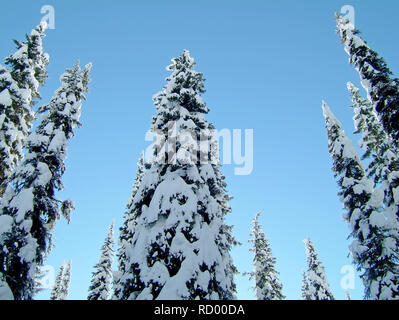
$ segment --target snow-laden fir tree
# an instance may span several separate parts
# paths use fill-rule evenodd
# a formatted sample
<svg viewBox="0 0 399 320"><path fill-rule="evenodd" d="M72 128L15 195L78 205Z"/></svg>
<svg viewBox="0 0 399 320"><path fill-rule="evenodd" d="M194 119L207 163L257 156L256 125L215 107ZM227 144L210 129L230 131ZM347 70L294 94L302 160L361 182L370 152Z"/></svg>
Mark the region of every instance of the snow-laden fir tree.
<svg viewBox="0 0 399 320"><path fill-rule="evenodd" d="M12 78L9 71L4 67L0 65L0 196L2 195L5 189L7 182L11 175L13 169L16 164L22 157L23 153L22 154L23 141L28 128L25 123L25 119L31 120L32 117L26 117L25 114L27 110L31 110L30 107L29 100L23 95L16 82ZM32 112L28 113L32 115Z"/></svg>
<svg viewBox="0 0 399 320"><path fill-rule="evenodd" d="M48 270L44 270L43 268L38 266L36 269L36 271L34 279L34 295L36 295L38 294L46 289L44 284L43 281L48 274Z"/></svg>
<svg viewBox="0 0 399 320"><path fill-rule="evenodd" d="M151 129L157 138L154 144L154 156L146 164L146 168L140 186L131 202L131 208L135 208L135 231L126 252L130 265L125 271L130 273L129 280L121 291L120 299L234 299L236 289L233 277L236 272L230 253L232 246L236 244L231 232L231 227L225 224L224 218L231 210L228 204L230 197L226 194L224 177L220 172L220 163L214 159L217 153L217 146L212 134L215 127L206 121L204 116L209 110L200 97L204 91L203 74L194 70L194 59L190 57L189 52L185 50L181 55L172 60L173 64L168 69L173 73L167 79L168 83L161 92L154 96L157 113L152 122ZM121 274L121 279L127 276Z"/></svg>
<svg viewBox="0 0 399 320"><path fill-rule="evenodd" d="M387 134L378 118L373 105L364 98L360 96L359 91L352 83L348 83L348 89L351 95L351 98L354 103L353 107L355 115L354 118L356 133L361 133L362 137L359 144L365 152L362 158L372 158L366 169L366 173L369 178L373 178L375 183L380 186L381 191L384 195L384 213L388 221L389 229L387 231L391 237L396 239L396 244L392 243L392 251L395 247L399 250L399 153L398 149L392 141L392 138ZM395 255L399 258L399 252Z"/></svg>
<svg viewBox="0 0 399 320"><path fill-rule="evenodd" d="M77 63L72 69L68 69L61 77L61 87L57 90L49 103L41 107L42 120L34 132L29 135L26 145L27 151L24 161L16 168L0 202L0 220L2 224L0 239L0 273L4 276L16 299L31 299L34 289L34 278L36 267L41 266L52 245L51 238L55 225L61 214L69 221L70 213L73 209L73 202L69 200L61 201L56 198L55 192L63 189L61 178L65 170L65 159L67 154L68 140L74 136L74 126L80 125L81 103L84 98L84 93L88 91L89 75L91 64L87 65L82 71Z"/></svg>
<svg viewBox="0 0 399 320"><path fill-rule="evenodd" d="M61 300L62 288L63 284L63 280L66 267L66 265L65 261L63 261L60 267L60 269L56 277L55 282L50 295L50 300Z"/></svg>
<svg viewBox="0 0 399 320"><path fill-rule="evenodd" d="M350 63L354 65L360 76L361 82L368 94L368 98L372 103L387 133L393 137L392 142L398 146L399 136L399 79L392 79L392 73L384 60L378 56L377 52L371 49L359 35L360 33L348 19L336 13L337 31L344 46L346 51L350 57Z"/></svg>
<svg viewBox="0 0 399 320"><path fill-rule="evenodd" d="M41 22L36 28L32 30L30 35L26 35L26 41L14 41L17 47L17 51L5 59L6 65L10 68L12 77L18 84L21 89L28 89L31 96L31 103L35 98L40 99L41 97L38 89L40 85L44 85L48 75L46 68L49 62L49 55L43 51L42 41L45 36L45 32L47 28L47 22Z"/></svg>
<svg viewBox="0 0 399 320"><path fill-rule="evenodd" d="M353 121L354 120L355 133L361 133L362 136L359 142L359 145L365 152L361 159L371 158L370 164L366 167L366 172L369 178L373 178L376 183L380 183L386 179L387 171L390 168L390 160L397 161L397 149L394 145L391 138L385 131L382 124L379 120L375 110L373 104L361 96L358 88L353 85L352 83L348 82L347 85L350 96L354 104L352 106L354 113Z"/></svg>
<svg viewBox="0 0 399 320"><path fill-rule="evenodd" d="M369 299L398 299L398 269L396 253L396 238L390 235L391 225L382 212L384 194L380 188L375 188L374 181L368 178L360 158L352 143L343 130L341 124L324 101L322 107L325 119L329 143L329 151L333 160L333 173L339 178L338 183L340 188L339 195L346 212L343 216L345 221L349 224L351 231L350 236L354 239L350 247L350 252L354 263L361 274L365 289L365 297Z"/></svg>
<svg viewBox="0 0 399 320"><path fill-rule="evenodd" d="M133 270L129 270L131 267L129 256L127 252L131 246L131 241L133 238L134 231L136 224L135 217L136 219L137 208L131 204L140 186L144 173L145 168L144 165L144 152L142 152L137 165L137 170L131 194L127 204L127 209L124 217L124 221L119 233L119 247L117 256L118 260L118 270L114 272L114 295L113 299L122 299L125 297L130 295L129 290L129 284L132 280Z"/></svg>
<svg viewBox="0 0 399 320"><path fill-rule="evenodd" d="M68 296L70 287L71 277L72 262L71 259L67 265L66 266L63 275L61 283L59 298L59 300L66 300Z"/></svg>
<svg viewBox="0 0 399 320"><path fill-rule="evenodd" d="M95 270L92 274L91 284L89 288L88 300L109 300L111 293L111 289L113 278L113 272L112 267L114 256L114 248L113 250L114 242L114 223L113 221L109 228L108 233L104 242L101 248L101 255L99 261L95 266Z"/></svg>
<svg viewBox="0 0 399 320"><path fill-rule="evenodd" d="M279 280L279 274L275 268L276 260L273 256L269 243L258 220L261 212L256 214L255 218L252 222L253 226L251 230L251 239L248 241L253 244L250 250L254 255L253 262L254 270L249 273L250 279L255 279L255 291L257 300L281 300L286 297L282 294L282 286Z"/></svg>
<svg viewBox="0 0 399 320"><path fill-rule="evenodd" d="M308 286L308 291L303 292L303 297L310 298L306 300L335 300L330 290L329 284L326 276L324 267L319 259L313 243L309 238L302 241L305 243L305 250L307 258L307 270L305 280Z"/></svg>
<svg viewBox="0 0 399 320"><path fill-rule="evenodd" d="M21 42L15 40L17 47L17 51L6 59L6 63L9 69L0 65L0 195L3 193L7 183L16 164L22 159L24 142L29 133L34 116L32 109L35 99L40 99L40 95L38 89L40 85L44 85L47 78L47 73L46 69L49 59L48 54L43 52L42 41L47 26L44 21L34 29L29 36L26 36L26 40Z"/></svg>
<svg viewBox="0 0 399 320"><path fill-rule="evenodd" d="M309 282L307 278L307 276L304 270L302 270L302 286L301 290L302 294L302 299L305 300L312 300L312 298L310 290Z"/></svg>

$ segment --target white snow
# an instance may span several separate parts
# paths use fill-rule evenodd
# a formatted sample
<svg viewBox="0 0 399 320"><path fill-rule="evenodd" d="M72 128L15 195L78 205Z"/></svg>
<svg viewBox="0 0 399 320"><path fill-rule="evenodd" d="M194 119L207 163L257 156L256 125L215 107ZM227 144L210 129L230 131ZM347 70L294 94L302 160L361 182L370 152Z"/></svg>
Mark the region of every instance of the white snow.
<svg viewBox="0 0 399 320"><path fill-rule="evenodd" d="M64 131L60 130L55 130L55 134L51 140L48 150L50 152L61 152L63 147L67 144L67 139L65 136L65 135Z"/></svg>
<svg viewBox="0 0 399 320"><path fill-rule="evenodd" d="M386 222L385 218L383 214L376 211L373 211L369 218L370 225L376 227L381 228L385 226Z"/></svg>
<svg viewBox="0 0 399 320"><path fill-rule="evenodd" d="M37 241L33 238L31 237L27 237L27 241L24 246L20 248L18 255L21 259L21 261L25 261L25 262L29 263L33 261L36 255L36 250L38 246Z"/></svg>
<svg viewBox="0 0 399 320"><path fill-rule="evenodd" d="M6 107L11 105L12 103L11 97L9 92L8 89L4 89L4 90L0 92L0 105L6 106Z"/></svg>
<svg viewBox="0 0 399 320"><path fill-rule="evenodd" d="M12 201L11 200L10 206L18 209L16 218L15 219L17 223L20 223L24 218L25 220L25 214L33 209L33 198L34 200L33 192L33 188L30 188L26 189L22 189L20 193L16 195Z"/></svg>
<svg viewBox="0 0 399 320"><path fill-rule="evenodd" d="M0 215L0 235L3 233L9 232L11 230L13 219L11 216L7 215Z"/></svg>
<svg viewBox="0 0 399 320"><path fill-rule="evenodd" d="M47 185L50 181L52 177L52 174L48 167L46 163L40 162L37 164L37 168L39 172L38 176L34 183L35 186L43 186Z"/></svg>

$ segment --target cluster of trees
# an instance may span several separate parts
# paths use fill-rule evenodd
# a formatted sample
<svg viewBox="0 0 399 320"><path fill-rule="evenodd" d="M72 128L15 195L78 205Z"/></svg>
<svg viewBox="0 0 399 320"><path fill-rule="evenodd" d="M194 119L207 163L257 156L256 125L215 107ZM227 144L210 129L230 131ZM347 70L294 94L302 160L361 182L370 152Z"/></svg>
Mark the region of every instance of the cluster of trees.
<svg viewBox="0 0 399 320"><path fill-rule="evenodd" d="M165 137L154 150L154 158L160 157L159 149L167 152L163 164L153 160L144 163L142 154L139 161L136 178L120 235L118 255L118 270L115 274L113 299L228 299L236 297L233 275L237 273L229 255L230 248L237 244L231 234L231 227L224 224L222 217L230 211L224 182L217 163L212 165L192 161L188 164L178 157L190 148L199 149L199 145L177 145ZM352 63L361 76L361 82L367 93L367 99L361 97L357 88L353 84L347 83L353 105L356 132L363 134L359 145L365 150L361 158L343 130L341 125L324 101L323 108L335 175L339 178L340 196L346 210L344 218L349 224L353 241L350 247L350 254L363 279L366 299L398 299L399 291L398 247L399 241L399 165L398 161L399 113L399 80L391 78L391 73L383 59L365 43L349 20L337 14L336 19L338 32ZM194 61L185 50L168 69L173 71L163 91L154 96L157 113L152 122L151 130L162 130L166 137L169 121L176 121L180 129L190 129L198 142L198 129L213 129L212 125L206 122L203 116L208 110L199 95L204 92L201 74L193 70ZM257 214L253 222L251 237L254 271L247 273L254 281L256 297L261 300L285 299L269 244L259 223ZM306 239L307 271L303 273L302 296L304 300L330 300L334 299L322 264L310 239ZM210 135L211 150L208 156L210 160L216 156L217 144ZM361 161L370 158L366 169ZM201 243L206 238L207 245Z"/></svg>
<svg viewBox="0 0 399 320"><path fill-rule="evenodd" d="M112 272L112 226L106 238L99 263L95 267L89 292L88 299L113 299L124 300L147 299L234 299L236 292L233 276L238 272L232 263L229 251L237 242L231 234L231 227L224 223L224 217L231 209L227 202L231 199L225 191L224 177L219 170L220 166L217 160L217 143L211 134L213 126L205 120L204 115L208 110L200 96L204 91L202 74L194 70L195 63L186 49L180 56L172 60L173 64L167 68L173 71L164 89L154 96L157 113L152 122L151 130L163 131L164 137L154 147L154 157L145 162L143 152L139 158L136 176L119 236L119 247L117 253L118 271ZM259 212L253 222L251 237L254 271L247 273L255 282L256 298L262 300L279 300L284 299L278 273L275 268L276 260L258 220ZM306 240L308 267L303 295L308 299L333 299L324 270L311 241ZM190 130L192 135L191 144L178 145L169 133L171 120L179 129ZM207 137L211 146L209 154L187 159L186 154L193 155L192 150L200 150L198 143L204 141L204 137L199 138L199 132L208 129L209 133ZM168 159L159 160L160 153ZM111 294L111 280L114 284Z"/></svg>
<svg viewBox="0 0 399 320"><path fill-rule="evenodd" d="M74 205L71 199L62 201L57 198L56 192L63 189L62 176L65 171L65 159L67 154L68 142L74 135L74 128L79 125L82 103L89 88L91 63L81 69L78 62L60 76L61 85L55 92L50 101L34 110L34 106L40 99L39 87L45 84L48 74L46 68L49 62L49 55L43 51L42 43L47 25L43 21L22 41L16 41L17 51L5 59L5 66L0 66L0 280L0 296L5 299L32 299L34 294L39 290L37 278L42 276L40 269L53 246L52 238L57 220L62 216L69 222ZM68 274L62 289L67 292Z"/></svg>
<svg viewBox="0 0 399 320"><path fill-rule="evenodd" d="M367 99L361 96L358 89L352 83L348 83L348 89L353 103L355 132L362 135L358 145L365 151L361 157L345 133L340 122L324 101L322 107L325 119L329 143L329 149L333 162L333 171L338 180L340 198L346 211L344 217L351 230L350 236L353 240L350 246L350 253L354 263L361 274L365 289L365 298L376 300L399 300L399 155L398 151L399 125L399 79L392 79L392 74L384 60L373 51L359 35L359 32L349 20L337 14L336 18L338 33L352 64L359 73L362 85L366 91Z"/></svg>
<svg viewBox="0 0 399 320"><path fill-rule="evenodd" d="M119 270L115 272L112 268L114 253L113 246L114 242L113 235L113 225L111 225L103 246L101 248L101 254L99 263L95 265L95 269L89 290L88 300L128 299L133 299L129 296L122 296L125 292L129 292L130 286L123 287L122 284L127 282L127 279L131 279L130 273L126 271L126 255L123 255L129 247L123 246L123 240L125 236L122 231L130 219L125 215L125 226L121 228L118 257L119 261ZM253 254L253 271L243 273L249 276L255 283L254 288L257 300L283 300L285 297L282 292L282 285L279 279L279 273L276 269L276 260L272 253L270 245L258 220L261 213L259 211L252 222L253 226L250 233L252 246L250 250ZM318 256L313 242L309 239L304 239L307 260L307 270L303 272L303 279L302 294L303 300L335 300L331 292L324 268ZM140 156L138 173L143 172L143 158ZM129 277L124 276L125 282L121 282L122 268ZM137 179L134 185L137 186ZM348 292L347 299L350 299Z"/></svg>
<svg viewBox="0 0 399 320"><path fill-rule="evenodd" d="M249 275L255 282L254 288L257 300L283 300L285 297L282 292L282 285L279 279L279 274L276 270L276 259L273 257L269 242L266 237L258 220L260 213L257 213L252 223L253 227L251 230L251 238L249 241L252 245L251 251L254 256L253 261L254 271L247 273L243 273ZM303 271L302 296L303 300L335 300L329 287L329 283L326 276L324 268L318 256L313 242L309 238L304 240L307 259L307 271Z"/></svg>
<svg viewBox="0 0 399 320"><path fill-rule="evenodd" d="M69 287L71 279L71 273L72 263L70 260L69 262L66 266L65 262L62 263L58 274L57 275L52 291L51 290L50 300L66 300L68 295Z"/></svg>
<svg viewBox="0 0 399 320"><path fill-rule="evenodd" d="M204 118L209 110L200 96L205 92L203 74L194 70L195 61L185 49L168 68L171 72L163 89L153 97L157 112L152 120L150 130L158 135L151 158L145 160L142 153L139 159L137 173L119 234L116 272L112 268L114 257L114 222L110 227L92 276L87 300L186 299L236 299L234 276L238 273L229 252L237 243L232 233L232 226L226 224L225 216L231 212L225 179L220 169L218 141L213 136L214 126ZM23 42L17 42L17 51L5 60L6 67L0 67L0 296L16 299L31 299L39 289L40 268L52 248L52 235L57 221L62 214L68 221L74 206L72 200L58 200L55 193L63 188L61 179L64 172L68 140L74 136L74 126L80 125L81 103L88 88L91 63L82 70L77 63L61 76L61 85L49 102L33 111L33 107L40 97L39 86L46 82L49 57L43 50L42 43L46 26L43 22ZM333 167L340 189L339 195L346 210L344 217L351 229L352 242L349 252L363 279L366 299L398 299L399 293L399 164L398 160L399 114L399 80L393 79L385 62L360 38L359 33L349 21L336 15L338 32L352 63L360 75L362 84L367 92L367 98L362 98L357 87L348 83L353 106L356 132L362 135L360 143L365 152L361 158L325 101L322 106L325 119ZM259 223L259 212L253 221L251 237L254 270L246 273L255 283L256 298L260 300L280 300L285 298L270 245ZM322 264L310 239L306 239L307 270L303 272L302 295L304 300L334 300ZM51 295L54 300L67 299L72 264L62 265ZM188 136L185 143L175 135L182 131ZM31 126L39 114L41 119L34 131ZM200 148L205 142L210 148Z"/></svg>

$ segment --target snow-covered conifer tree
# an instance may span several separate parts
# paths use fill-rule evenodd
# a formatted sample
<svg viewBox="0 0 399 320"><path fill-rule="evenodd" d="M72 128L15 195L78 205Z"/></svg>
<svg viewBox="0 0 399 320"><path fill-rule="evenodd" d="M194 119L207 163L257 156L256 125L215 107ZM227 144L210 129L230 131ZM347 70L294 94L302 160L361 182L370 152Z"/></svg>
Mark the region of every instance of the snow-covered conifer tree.
<svg viewBox="0 0 399 320"><path fill-rule="evenodd" d="M113 247L114 243L114 233L113 229L114 223L113 221L109 228L108 234L102 247L101 248L101 255L99 261L95 266L95 272L93 274L90 287L89 288L88 300L107 300L110 298L112 281L113 281L113 274L112 267L114 255L114 251Z"/></svg>
<svg viewBox="0 0 399 320"><path fill-rule="evenodd" d="M253 262L254 270L249 273L251 279L255 279L255 286L256 298L259 300L281 300L286 297L282 294L282 286L279 280L279 274L275 268L276 260L273 256L269 243L259 223L258 219L261 213L259 211L256 215L252 223L253 225L251 232L251 239L249 240L254 246L249 250L254 253L254 257Z"/></svg>
<svg viewBox="0 0 399 320"><path fill-rule="evenodd" d="M304 240L305 245L305 249L307 257L307 267L308 267L305 280L307 281L308 291L303 292L303 296L310 298L307 300L335 300L330 290L328 281L326 276L324 267L319 259L313 243L309 238Z"/></svg>
<svg viewBox="0 0 399 320"><path fill-rule="evenodd" d="M144 152L142 152L137 165L137 170L131 194L127 204L127 210L124 217L124 221L119 233L118 263L118 271L114 272L114 299L121 299L127 294L122 291L128 289L129 291L129 283L132 279L133 270L127 270L131 267L129 255L127 252L131 246L131 240L132 240L136 223L136 218L137 208L131 204L140 186L144 173L145 168L144 165Z"/></svg>
<svg viewBox="0 0 399 320"><path fill-rule="evenodd" d="M67 265L65 261L62 263L58 274L57 275L53 288L50 295L50 300L66 300L68 294L71 278L71 274L72 262L71 259Z"/></svg>
<svg viewBox="0 0 399 320"><path fill-rule="evenodd" d="M350 252L355 265L362 271L361 277L365 287L365 297L371 299L397 299L399 291L398 286L399 281L396 252L396 237L390 235L391 227L382 212L384 194L381 189L375 189L374 181L367 178L361 159L350 140L342 129L341 125L325 102L323 102L323 113L325 118L329 142L329 148L333 161L333 169L335 176L339 177L338 183L340 188L339 195L346 211L343 217L349 224L351 231L350 236L354 239L350 247Z"/></svg>
<svg viewBox="0 0 399 320"><path fill-rule="evenodd" d="M389 161L393 156L396 161L396 148L392 142L392 138L387 134L383 128L382 124L379 120L372 103L363 98L359 93L359 89L349 82L348 81L347 85L350 96L353 102L354 118L355 133L361 133L362 136L359 142L359 145L365 152L362 158L372 158L370 163L366 169L366 172L369 178L373 178L376 183L380 183L386 176L389 165Z"/></svg>
<svg viewBox="0 0 399 320"><path fill-rule="evenodd" d="M392 138L387 134L378 118L373 105L365 99L360 96L359 91L352 83L348 83L348 89L350 92L355 115L354 117L356 133L362 133L362 137L360 141L360 145L365 151L363 158L371 157L371 160L367 167L366 172L369 178L373 178L375 183L380 185L380 188L384 195L384 214L388 220L389 230L386 231L393 237L396 238L396 245L392 244L392 249L396 246L399 250L399 198L398 194L399 186L399 150L392 141Z"/></svg>
<svg viewBox="0 0 399 320"><path fill-rule="evenodd" d="M139 188L131 203L131 208L136 208L134 233L127 252L130 265L126 272L130 273L129 281L121 291L120 299L234 299L235 287L233 276L237 271L233 264L230 254L231 247L236 244L231 232L231 227L225 224L224 218L231 210L228 204L230 197L226 194L224 178L220 171L220 164L212 158L217 147L212 134L213 126L206 121L204 116L209 110L200 95L205 91L202 74L194 70L194 59L190 57L189 52L185 50L181 55L174 59L168 69L173 71L164 90L154 96L157 113L152 122L151 131L158 136L154 146L154 157L146 163L146 168ZM208 150L204 152L203 144L211 145ZM119 278L124 279L123 273Z"/></svg>
<svg viewBox="0 0 399 320"><path fill-rule="evenodd" d="M37 266L35 275L34 280L34 294L36 295L45 290L46 288L44 287L43 280L47 275L47 272L41 267Z"/></svg>
<svg viewBox="0 0 399 320"><path fill-rule="evenodd" d="M64 274L66 266L65 261L61 264L60 269L56 277L54 285L50 295L50 300L60 300L61 294L62 294L62 290Z"/></svg>
<svg viewBox="0 0 399 320"><path fill-rule="evenodd" d="M302 299L305 300L312 300L310 291L309 282L307 278L307 276L304 270L302 270L302 286L301 290L302 294Z"/></svg>
<svg viewBox="0 0 399 320"><path fill-rule="evenodd" d="M27 128L24 123L26 116L25 118L24 110L30 110L29 104L23 95L17 84L12 78L9 71L4 67L0 65L0 197L3 193L7 183L17 162L22 158L22 142L25 136L27 130L23 133L23 128Z"/></svg>
<svg viewBox="0 0 399 320"><path fill-rule="evenodd" d="M49 60L48 54L43 52L42 42L47 25L43 22L34 29L29 36L26 36L26 41L20 42L16 41L17 47L17 51L6 59L6 63L9 67L11 71L0 65L0 172L0 196L4 191L7 183L16 164L22 159L24 142L30 131L31 123L34 119L34 115L32 108L36 98L41 98L38 89L40 85L44 85L47 75L46 67Z"/></svg>
<svg viewBox="0 0 399 320"><path fill-rule="evenodd" d="M66 300L68 296L71 279L71 273L72 263L71 259L67 265L66 266L63 275L60 288L59 296L59 300Z"/></svg>
<svg viewBox="0 0 399 320"><path fill-rule="evenodd" d="M344 46L346 51L350 57L350 63L354 65L360 76L362 85L367 92L369 100L373 103L375 109L387 133L393 138L392 142L398 146L399 136L399 80L391 77L392 73L389 69L384 59L380 58L377 53L369 47L366 43L359 35L360 33L348 19L336 13L337 31Z"/></svg>
<svg viewBox="0 0 399 320"><path fill-rule="evenodd" d="M61 214L69 221L73 205L71 200L59 201L55 195L55 191L64 189L61 178L65 170L65 159L67 154L68 140L74 136L74 126L80 125L79 120L81 112L81 102L84 98L84 93L88 91L89 75L91 64L87 65L82 71L77 63L72 69L68 69L61 77L62 85L55 93L49 104L40 107L40 112L43 113L41 122L36 129L28 138L26 143L27 153L23 162L16 168L0 202L0 220L6 223L1 230L0 239L0 245L3 250L0 253L0 273L4 276L14 295L15 299L31 299L34 289L34 276L37 266L41 266L43 261L52 246L51 238L55 225Z"/></svg>
<svg viewBox="0 0 399 320"><path fill-rule="evenodd" d="M18 50L13 54L6 58L6 64L10 69L12 78L16 81L21 89L28 89L31 97L30 101L33 103L35 98L41 99L38 89L39 85L44 85L48 75L46 68L49 62L49 55L43 51L42 41L45 36L45 32L47 28L47 22L41 22L36 28L32 30L30 35L26 35L26 41L15 41Z"/></svg>

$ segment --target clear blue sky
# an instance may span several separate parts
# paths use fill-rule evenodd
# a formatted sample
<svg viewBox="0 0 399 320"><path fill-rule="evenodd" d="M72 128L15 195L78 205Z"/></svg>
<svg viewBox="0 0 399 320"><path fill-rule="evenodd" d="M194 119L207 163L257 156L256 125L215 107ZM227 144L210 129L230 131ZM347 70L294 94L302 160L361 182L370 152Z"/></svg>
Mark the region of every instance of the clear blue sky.
<svg viewBox="0 0 399 320"><path fill-rule="evenodd" d="M86 299L94 263L98 261L102 243L112 219L120 226L135 174L137 160L142 149L149 145L144 139L155 111L151 97L164 86L168 73L165 68L173 57L188 49L197 62L197 70L205 73L207 91L203 98L211 110L207 118L219 129L254 129L254 172L246 177L233 175L234 164L224 166L233 211L227 221L235 225L234 234L243 245L234 249L232 255L239 270L243 272L252 270L248 242L251 221L257 211L263 211L261 222L276 258L284 293L290 299L299 299L301 292L301 271L305 266L304 238L310 235L324 264L333 293L337 299L343 299L346 293L340 286L342 266L349 264L347 235L350 231L341 217L343 210L337 196L337 187L331 171L331 164L320 100L325 99L342 122L346 132L353 136L352 112L346 86L347 80L359 85L358 73L348 63L348 58L335 32L334 13L347 4L355 6L355 23L369 44L383 56L395 74L399 74L399 44L395 36L399 26L397 1L270 1L264 0L194 1L190 0L150 1L15 1L2 2L0 14L0 56L5 57L15 50L12 39L21 39L43 18L40 10L43 5L52 5L55 9L55 30L48 30L44 43L45 50L50 54L49 79L41 91L45 103L59 85L59 75L78 59L84 64L93 61L91 91L83 108L81 120L83 124L70 144L66 173L63 180L66 187L59 197L74 199L76 206L70 226L60 220L56 232L56 245L47 262L57 270L62 261L72 259L72 278L69 299ZM238 298L253 299L250 281L238 275ZM354 290L349 291L353 298L362 298L364 288L356 277ZM47 290L38 297L46 299L50 296Z"/></svg>

